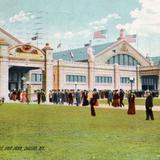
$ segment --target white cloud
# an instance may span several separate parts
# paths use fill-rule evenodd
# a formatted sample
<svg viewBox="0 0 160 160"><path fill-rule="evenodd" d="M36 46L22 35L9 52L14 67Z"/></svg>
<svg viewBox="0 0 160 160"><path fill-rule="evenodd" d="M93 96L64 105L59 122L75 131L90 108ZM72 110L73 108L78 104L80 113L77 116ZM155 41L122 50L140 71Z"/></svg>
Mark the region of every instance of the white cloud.
<svg viewBox="0 0 160 160"><path fill-rule="evenodd" d="M146 36L150 34L159 34L160 32L160 28L159 30L160 24L160 0L139 0L140 4L141 4L141 8L139 9L136 8L136 9L130 12L130 14L133 19L134 20L130 23L123 24L119 24L115 27L118 29L125 28L127 32L131 34L136 33L140 35Z"/></svg>
<svg viewBox="0 0 160 160"><path fill-rule="evenodd" d="M62 38L62 34L59 32L55 33L53 36L54 38L59 40L60 39Z"/></svg>
<svg viewBox="0 0 160 160"><path fill-rule="evenodd" d="M72 39L75 38L73 39L81 37L86 38L90 36L91 35L91 31L86 29L87 30L82 30L75 32L73 32L69 31L64 33L62 37L64 39Z"/></svg>
<svg viewBox="0 0 160 160"><path fill-rule="evenodd" d="M87 30L82 30L78 32L75 34L77 37L81 36L85 37L89 37L91 35L91 31L86 29Z"/></svg>
<svg viewBox="0 0 160 160"><path fill-rule="evenodd" d="M36 17L33 15L31 14L33 13L23 11L22 9L18 14L16 14L13 16L9 18L9 22L12 23L21 22L25 22L30 20Z"/></svg>
<svg viewBox="0 0 160 160"><path fill-rule="evenodd" d="M109 20L115 19L119 19L121 17L116 13L112 13L114 14L110 14L105 17L104 17L99 20L94 21L89 23L89 24L94 30L103 29L104 29L106 24L107 24Z"/></svg>
<svg viewBox="0 0 160 160"><path fill-rule="evenodd" d="M64 34L64 39L72 39L74 37L74 33L70 31L69 31L65 33Z"/></svg>

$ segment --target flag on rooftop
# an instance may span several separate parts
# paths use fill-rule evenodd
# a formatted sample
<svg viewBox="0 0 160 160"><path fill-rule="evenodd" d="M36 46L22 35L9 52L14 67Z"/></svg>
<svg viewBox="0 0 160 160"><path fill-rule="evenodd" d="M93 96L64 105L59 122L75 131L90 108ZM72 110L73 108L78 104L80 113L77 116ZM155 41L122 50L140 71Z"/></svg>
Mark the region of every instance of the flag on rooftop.
<svg viewBox="0 0 160 160"><path fill-rule="evenodd" d="M57 48L61 48L61 44L60 42L57 46Z"/></svg>
<svg viewBox="0 0 160 160"><path fill-rule="evenodd" d="M89 42L85 44L84 43L84 47L88 47L91 46L92 40L89 40Z"/></svg>
<svg viewBox="0 0 160 160"><path fill-rule="evenodd" d="M74 57L72 50L71 52L70 50L70 55L73 60Z"/></svg>
<svg viewBox="0 0 160 160"><path fill-rule="evenodd" d="M136 42L137 35L135 34L131 35L126 35L126 38L127 42L132 43Z"/></svg>
<svg viewBox="0 0 160 160"><path fill-rule="evenodd" d="M106 31L108 30L101 30L94 32L93 39L106 39Z"/></svg>
<svg viewBox="0 0 160 160"><path fill-rule="evenodd" d="M35 36L30 39L34 40L37 40L38 38L38 36Z"/></svg>

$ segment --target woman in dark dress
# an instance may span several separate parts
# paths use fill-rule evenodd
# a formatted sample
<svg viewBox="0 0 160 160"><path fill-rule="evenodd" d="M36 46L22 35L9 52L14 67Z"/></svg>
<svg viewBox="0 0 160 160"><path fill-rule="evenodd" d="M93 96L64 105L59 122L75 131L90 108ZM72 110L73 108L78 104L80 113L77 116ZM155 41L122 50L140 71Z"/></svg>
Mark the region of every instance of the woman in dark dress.
<svg viewBox="0 0 160 160"><path fill-rule="evenodd" d="M128 95L128 112L126 113L131 114L136 114L135 109L135 96L131 91Z"/></svg>
<svg viewBox="0 0 160 160"><path fill-rule="evenodd" d="M86 106L89 105L88 98L88 92L87 91L83 91L82 94L82 106Z"/></svg>
<svg viewBox="0 0 160 160"><path fill-rule="evenodd" d="M73 105L73 91L71 89L68 95L68 103L69 105Z"/></svg>
<svg viewBox="0 0 160 160"><path fill-rule="evenodd" d="M113 99L112 106L115 107L120 107L120 97L118 93L118 90L115 90L113 94Z"/></svg>
<svg viewBox="0 0 160 160"><path fill-rule="evenodd" d="M93 94L92 98L90 100L91 114L91 116L96 116L96 114L94 106L98 106L98 101L99 97L98 93L94 91Z"/></svg>

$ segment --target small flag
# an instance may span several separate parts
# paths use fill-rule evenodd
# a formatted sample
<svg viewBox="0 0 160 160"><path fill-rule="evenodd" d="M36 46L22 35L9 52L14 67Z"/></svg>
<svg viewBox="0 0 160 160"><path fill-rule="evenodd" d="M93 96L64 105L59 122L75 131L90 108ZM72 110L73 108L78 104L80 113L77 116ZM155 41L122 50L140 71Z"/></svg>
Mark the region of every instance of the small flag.
<svg viewBox="0 0 160 160"><path fill-rule="evenodd" d="M92 40L89 40L89 42L85 44L84 43L84 47L88 47L91 46Z"/></svg>
<svg viewBox="0 0 160 160"><path fill-rule="evenodd" d="M70 53L71 58L74 58L73 52L71 50Z"/></svg>
<svg viewBox="0 0 160 160"><path fill-rule="evenodd" d="M94 32L93 39L106 39L106 30L102 30Z"/></svg>
<svg viewBox="0 0 160 160"><path fill-rule="evenodd" d="M30 39L34 40L37 40L38 38L38 36L35 36Z"/></svg>
<svg viewBox="0 0 160 160"><path fill-rule="evenodd" d="M61 48L61 44L60 42L57 46L57 48Z"/></svg>
<svg viewBox="0 0 160 160"><path fill-rule="evenodd" d="M90 43L86 43L85 45L84 43L84 47L86 47L90 46Z"/></svg>
<svg viewBox="0 0 160 160"><path fill-rule="evenodd" d="M127 42L132 43L136 42L136 39L137 35L135 34L131 35L126 35L126 38Z"/></svg>

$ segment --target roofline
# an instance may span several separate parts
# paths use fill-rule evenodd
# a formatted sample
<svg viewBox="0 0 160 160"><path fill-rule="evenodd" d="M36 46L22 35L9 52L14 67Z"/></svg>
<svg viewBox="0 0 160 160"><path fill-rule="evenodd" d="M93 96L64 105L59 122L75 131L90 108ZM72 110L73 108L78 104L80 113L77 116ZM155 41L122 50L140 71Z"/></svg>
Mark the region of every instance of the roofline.
<svg viewBox="0 0 160 160"><path fill-rule="evenodd" d="M138 51L127 42L126 40L122 39L123 40L119 40L117 41L107 48L98 53L95 57L99 56L105 52L103 51L108 51L109 50L117 45L122 42L125 42L135 51L143 58L151 65L151 62L147 59Z"/></svg>
<svg viewBox="0 0 160 160"><path fill-rule="evenodd" d="M124 41L134 50L143 58L151 65L151 62L146 58L136 49L125 40L122 41Z"/></svg>
<svg viewBox="0 0 160 160"><path fill-rule="evenodd" d="M102 54L103 54L104 51L108 51L109 50L117 45L123 41L122 40L118 41L115 41L115 44L114 42L110 42L114 44L112 44L108 47L99 52L96 56L95 54L95 57L100 56Z"/></svg>
<svg viewBox="0 0 160 160"><path fill-rule="evenodd" d="M23 42L19 40L14 36L5 30L0 27L0 31L7 35L8 36L15 41L20 44L23 44Z"/></svg>
<svg viewBox="0 0 160 160"><path fill-rule="evenodd" d="M84 46L85 47L81 47L69 49L68 50L66 49L67 50L57 51L53 53L65 52L79 49L88 48ZM107 42L109 43L97 44L96 44L92 46L91 44L91 47L94 47L106 44L111 43L115 43L113 42Z"/></svg>

